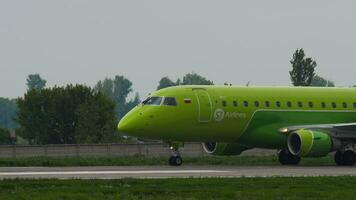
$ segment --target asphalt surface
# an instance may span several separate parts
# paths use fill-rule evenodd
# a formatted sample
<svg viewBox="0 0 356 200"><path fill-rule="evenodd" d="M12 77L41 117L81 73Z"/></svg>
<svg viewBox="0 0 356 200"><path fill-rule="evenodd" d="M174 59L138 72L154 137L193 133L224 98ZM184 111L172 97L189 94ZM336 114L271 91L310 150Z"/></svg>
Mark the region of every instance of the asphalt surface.
<svg viewBox="0 0 356 200"><path fill-rule="evenodd" d="M46 179L50 178L63 179L110 179L133 178L168 178L211 177L262 177L285 176L356 176L356 166L352 167L326 166L235 166L228 166L224 167L218 166L183 166L179 167L161 166L126 166L124 167L0 167L0 179L28 178L35 179Z"/></svg>

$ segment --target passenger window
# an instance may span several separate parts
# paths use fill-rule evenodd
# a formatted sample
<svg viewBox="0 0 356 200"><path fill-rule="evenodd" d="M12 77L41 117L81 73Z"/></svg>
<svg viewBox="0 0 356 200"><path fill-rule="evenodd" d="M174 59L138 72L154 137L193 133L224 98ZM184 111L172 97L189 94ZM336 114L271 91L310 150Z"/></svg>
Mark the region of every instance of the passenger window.
<svg viewBox="0 0 356 200"><path fill-rule="evenodd" d="M332 107L335 108L337 107L337 104L334 102L332 102Z"/></svg>
<svg viewBox="0 0 356 200"><path fill-rule="evenodd" d="M322 108L326 108L326 103L324 102L322 102L321 105Z"/></svg>
<svg viewBox="0 0 356 200"><path fill-rule="evenodd" d="M171 97L165 97L164 100L163 105L173 106L177 106L177 103L175 98Z"/></svg>
<svg viewBox="0 0 356 200"><path fill-rule="evenodd" d="M238 106L237 101L233 101L233 106L236 107Z"/></svg>
<svg viewBox="0 0 356 200"><path fill-rule="evenodd" d="M309 101L308 104L311 109L313 106L313 102Z"/></svg>
<svg viewBox="0 0 356 200"><path fill-rule="evenodd" d="M256 107L259 107L259 103L260 102L256 101L254 103Z"/></svg>
<svg viewBox="0 0 356 200"><path fill-rule="evenodd" d="M345 102L342 103L343 107L343 108L347 108L347 103Z"/></svg>
<svg viewBox="0 0 356 200"><path fill-rule="evenodd" d="M287 105L288 107L292 107L292 103L289 101L288 100Z"/></svg>
<svg viewBox="0 0 356 200"><path fill-rule="evenodd" d="M270 107L270 102L269 101L265 101L265 105L266 107Z"/></svg>
<svg viewBox="0 0 356 200"><path fill-rule="evenodd" d="M281 107L281 103L278 101L277 100L276 105L277 107Z"/></svg>
<svg viewBox="0 0 356 200"><path fill-rule="evenodd" d="M226 101L222 101L222 104L225 108L227 105Z"/></svg>
<svg viewBox="0 0 356 200"><path fill-rule="evenodd" d="M244 101L244 106L247 107L248 107L248 101Z"/></svg>
<svg viewBox="0 0 356 200"><path fill-rule="evenodd" d="M142 102L142 104L147 105L160 105L162 100L162 97L150 97L148 98Z"/></svg>
<svg viewBox="0 0 356 200"><path fill-rule="evenodd" d="M298 107L303 107L303 103L299 101L298 103Z"/></svg>

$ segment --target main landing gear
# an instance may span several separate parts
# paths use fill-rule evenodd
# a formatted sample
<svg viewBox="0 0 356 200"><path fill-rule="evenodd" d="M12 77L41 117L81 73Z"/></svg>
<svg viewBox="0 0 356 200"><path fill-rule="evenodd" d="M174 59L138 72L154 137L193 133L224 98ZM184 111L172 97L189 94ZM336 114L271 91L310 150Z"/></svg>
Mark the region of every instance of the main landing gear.
<svg viewBox="0 0 356 200"><path fill-rule="evenodd" d="M279 162L283 165L298 165L301 159L300 157L296 156L289 152L289 150L283 149L285 150L281 150L278 152L278 156Z"/></svg>
<svg viewBox="0 0 356 200"><path fill-rule="evenodd" d="M169 159L169 165L174 166L178 166L182 165L183 161L181 155L180 156L179 146L181 146L177 143L175 144L170 144L170 150L172 151L172 155Z"/></svg>
<svg viewBox="0 0 356 200"><path fill-rule="evenodd" d="M340 166L351 166L355 164L356 160L356 155L355 151L351 150L347 150L343 151L338 150L335 154L334 157L335 163Z"/></svg>

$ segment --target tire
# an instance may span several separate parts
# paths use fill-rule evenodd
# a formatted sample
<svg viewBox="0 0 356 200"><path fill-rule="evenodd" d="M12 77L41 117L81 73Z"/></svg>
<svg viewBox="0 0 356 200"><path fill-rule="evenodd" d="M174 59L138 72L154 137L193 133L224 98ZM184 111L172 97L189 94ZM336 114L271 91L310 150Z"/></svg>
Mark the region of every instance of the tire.
<svg viewBox="0 0 356 200"><path fill-rule="evenodd" d="M175 166L181 166L183 162L182 157L178 156L176 157L175 158Z"/></svg>
<svg viewBox="0 0 356 200"><path fill-rule="evenodd" d="M283 165L298 165L300 162L301 158L292 154L287 150L281 150L280 152L279 150L278 156L279 162Z"/></svg>
<svg viewBox="0 0 356 200"><path fill-rule="evenodd" d="M169 158L169 165L171 166L175 166L174 163L174 158L176 157L172 156Z"/></svg>
<svg viewBox="0 0 356 200"><path fill-rule="evenodd" d="M300 163L301 159L302 158L294 155L292 155L291 159L289 164L292 165L298 165Z"/></svg>
<svg viewBox="0 0 356 200"><path fill-rule="evenodd" d="M178 166L182 165L183 161L181 157L179 156L171 156L169 159L169 165L174 166Z"/></svg>
<svg viewBox="0 0 356 200"><path fill-rule="evenodd" d="M285 151L286 150L281 150L280 152L279 150L278 156L279 162L283 165L287 165L288 164L288 160L287 155Z"/></svg>
<svg viewBox="0 0 356 200"><path fill-rule="evenodd" d="M355 163L355 159L356 155L354 151L350 150L348 150L344 152L342 157L343 159L342 158L343 162L343 165L350 166L354 165Z"/></svg>
<svg viewBox="0 0 356 200"><path fill-rule="evenodd" d="M340 166L344 165L343 158L343 152L339 151L337 151L334 156L334 160L336 164L336 165Z"/></svg>

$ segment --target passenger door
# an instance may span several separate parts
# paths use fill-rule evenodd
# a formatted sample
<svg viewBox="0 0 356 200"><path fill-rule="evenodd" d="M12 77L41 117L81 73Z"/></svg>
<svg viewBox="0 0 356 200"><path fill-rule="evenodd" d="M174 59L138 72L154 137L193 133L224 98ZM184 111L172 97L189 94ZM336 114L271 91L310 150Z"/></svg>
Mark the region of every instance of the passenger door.
<svg viewBox="0 0 356 200"><path fill-rule="evenodd" d="M202 123L207 123L211 121L212 115L212 104L210 96L208 92L204 89L196 88L198 89L193 89L193 91L197 98L198 106L198 121Z"/></svg>

